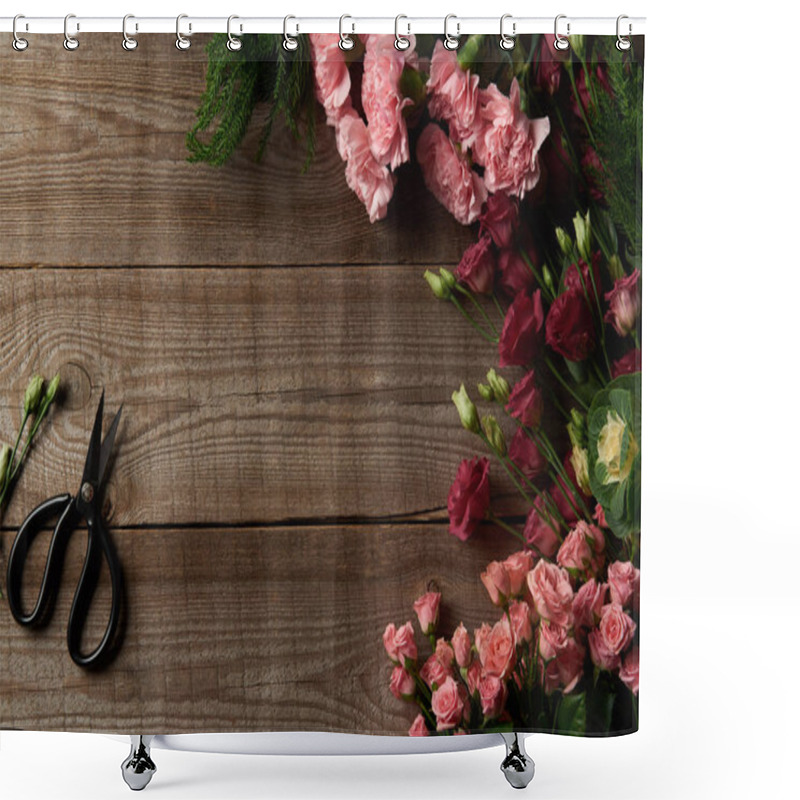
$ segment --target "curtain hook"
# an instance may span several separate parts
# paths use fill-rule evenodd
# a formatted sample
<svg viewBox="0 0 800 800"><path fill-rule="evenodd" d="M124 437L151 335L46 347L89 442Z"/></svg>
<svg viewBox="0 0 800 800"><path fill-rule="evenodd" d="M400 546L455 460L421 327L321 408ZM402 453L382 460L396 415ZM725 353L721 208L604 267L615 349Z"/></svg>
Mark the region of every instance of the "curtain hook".
<svg viewBox="0 0 800 800"><path fill-rule="evenodd" d="M227 30L228 40L226 45L229 51L234 52L239 51L242 47L242 40L239 38L232 35L231 26L232 21L240 18L234 14L228 17ZM240 26L240 33L241 31L241 24Z"/></svg>
<svg viewBox="0 0 800 800"><path fill-rule="evenodd" d="M27 49L29 42L25 39L20 37L17 31L17 22L21 19L25 19L24 15L18 13L13 19L12 29L13 37L12 46L16 51L21 52ZM27 29L27 23L26 25L26 31Z"/></svg>
<svg viewBox="0 0 800 800"><path fill-rule="evenodd" d="M70 19L76 19L76 14L66 14L64 21L64 40L63 45L66 50L73 51L77 49L79 45L78 39L69 34L68 27ZM76 33L79 29L79 24L76 23Z"/></svg>
<svg viewBox="0 0 800 800"><path fill-rule="evenodd" d="M399 23L401 19L407 19L409 18L405 15L400 14L395 19L395 41L394 46L399 51L404 51L410 47L411 43L409 37L411 32L410 27L410 23L407 23L407 34L402 36L399 32Z"/></svg>
<svg viewBox="0 0 800 800"><path fill-rule="evenodd" d="M623 51L629 50L631 48L632 44L629 38L632 32L632 26L630 20L628 23L628 36L626 37L622 36L621 31L621 21L630 19L627 15L620 15L617 19L616 31L617 33L617 39L616 46L618 50Z"/></svg>
<svg viewBox="0 0 800 800"><path fill-rule="evenodd" d="M134 15L130 14L126 14L123 18L122 25L122 35L123 33L122 47L127 51L132 51L136 49L138 45L138 41L127 33L127 21L130 19L135 19ZM138 23L135 28L138 32Z"/></svg>
<svg viewBox="0 0 800 800"><path fill-rule="evenodd" d="M515 47L516 28L516 24L511 14L503 14L500 20L500 46L503 50L510 51ZM512 32L510 36L504 32L504 24L506 19L512 19Z"/></svg>
<svg viewBox="0 0 800 800"><path fill-rule="evenodd" d="M283 31L284 39L283 44L283 48L287 51L291 52L296 50L298 46L298 40L288 33L288 24L289 20L296 20L296 16L288 15L284 18ZM299 31L299 26L295 25L297 34Z"/></svg>
<svg viewBox="0 0 800 800"><path fill-rule="evenodd" d="M349 15L345 14L340 17L339 26L339 37L340 35L339 46L342 51L351 51L355 45L355 43L349 34L345 34L343 31L344 22L346 19L350 20L353 18ZM352 32L354 32L354 27L351 23Z"/></svg>
<svg viewBox="0 0 800 800"><path fill-rule="evenodd" d="M455 14L449 14L445 16L444 25L444 37L443 44L446 49L451 50L455 50L459 47L460 26L460 22ZM452 36L448 30L448 24L451 19L456 19L456 35Z"/></svg>
<svg viewBox="0 0 800 800"><path fill-rule="evenodd" d="M188 14L179 14L176 20L176 48L182 51L188 50L191 45L191 40L181 33L180 26L182 19L188 19ZM189 23L189 35L191 35L191 23Z"/></svg>
<svg viewBox="0 0 800 800"><path fill-rule="evenodd" d="M554 48L561 51L569 50L569 40L561 35L558 30L559 24L559 20L563 19L567 19L567 15L560 14L555 17L554 31L555 35ZM566 27L567 36L570 36L570 23L568 20Z"/></svg>

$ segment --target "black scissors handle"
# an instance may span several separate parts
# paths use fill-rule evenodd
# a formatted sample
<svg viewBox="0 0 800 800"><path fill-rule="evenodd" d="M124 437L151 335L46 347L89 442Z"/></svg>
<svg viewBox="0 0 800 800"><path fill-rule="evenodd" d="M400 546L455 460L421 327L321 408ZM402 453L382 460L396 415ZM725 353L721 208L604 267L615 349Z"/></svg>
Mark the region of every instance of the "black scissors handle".
<svg viewBox="0 0 800 800"><path fill-rule="evenodd" d="M83 515L76 508L77 500L68 493L48 499L35 508L23 522L14 541L9 557L7 575L7 587L10 609L16 621L22 625L38 627L46 624L52 612L63 572L66 547L72 533ZM111 539L99 515L90 512L86 517L88 529L87 546L83 568L74 596L67 629L67 643L71 658L79 666L88 668L102 664L117 642L124 588L121 567ZM58 514L58 519L53 533L37 600L32 611L27 614L22 607L21 590L25 564L30 547L37 534L45 528L46 522ZM107 563L110 573L112 598L108 624L99 645L87 655L80 651L81 639L97 584L103 559Z"/></svg>

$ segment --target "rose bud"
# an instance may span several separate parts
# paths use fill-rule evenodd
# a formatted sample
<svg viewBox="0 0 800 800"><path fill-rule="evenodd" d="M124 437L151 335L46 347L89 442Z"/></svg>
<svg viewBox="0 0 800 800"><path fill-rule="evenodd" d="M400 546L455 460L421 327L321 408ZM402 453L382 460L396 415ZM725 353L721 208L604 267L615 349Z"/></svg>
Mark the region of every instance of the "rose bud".
<svg viewBox="0 0 800 800"><path fill-rule="evenodd" d="M482 572L480 577L489 595L491 602L496 606L502 607L506 605L507 599L511 592L510 577L504 564L497 561L488 563L486 571Z"/></svg>
<svg viewBox="0 0 800 800"><path fill-rule="evenodd" d="M494 402L494 393L491 386L486 384L478 383L477 387L479 394L484 401L489 402Z"/></svg>
<svg viewBox="0 0 800 800"><path fill-rule="evenodd" d="M472 654L469 635L462 621L454 632L452 638L452 645L454 652L456 662L460 668L465 668L469 666Z"/></svg>
<svg viewBox="0 0 800 800"><path fill-rule="evenodd" d="M452 400L458 411L461 422L465 429L474 433L480 432L480 423L476 407L469 397L463 383L462 383L459 390L452 394Z"/></svg>
<svg viewBox="0 0 800 800"><path fill-rule="evenodd" d="M493 367L487 373L487 380L493 392L494 397L498 403L505 404L508 400L510 389L508 381L497 373Z"/></svg>
<svg viewBox="0 0 800 800"><path fill-rule="evenodd" d="M438 621L441 596L440 592L429 591L421 596L414 602L413 607L418 617L422 633L427 636L434 632Z"/></svg>
<svg viewBox="0 0 800 800"><path fill-rule="evenodd" d="M450 290L440 276L429 270L425 270L424 276L435 296L439 299L448 299L451 294Z"/></svg>
<svg viewBox="0 0 800 800"><path fill-rule="evenodd" d="M591 495L591 490L589 478L588 452L586 448L574 446L570 455L570 462L573 468L578 486L584 494Z"/></svg>
<svg viewBox="0 0 800 800"><path fill-rule="evenodd" d="M579 255L587 261L591 261L591 243L592 231L590 219L590 214L587 210L586 216L582 216L579 212L573 219L573 224L575 232L576 244Z"/></svg>
<svg viewBox="0 0 800 800"><path fill-rule="evenodd" d="M442 280L447 287L452 290L455 286L457 282L455 277L453 273L442 266L439 270L439 273Z"/></svg>
<svg viewBox="0 0 800 800"><path fill-rule="evenodd" d="M573 244L572 240L563 228L557 227L555 231L558 243L563 255L568 258L572 258Z"/></svg>
<svg viewBox="0 0 800 800"><path fill-rule="evenodd" d="M490 445L496 454L501 458L506 455L506 444L503 432L494 416L490 415L485 415L482 422L484 432Z"/></svg>
<svg viewBox="0 0 800 800"><path fill-rule="evenodd" d="M38 375L34 375L30 380L24 396L24 402L23 415L26 417L35 413L38 408L41 399L44 380L42 376Z"/></svg>
<svg viewBox="0 0 800 800"><path fill-rule="evenodd" d="M52 403L56 396L60 383L60 373L57 373L49 382L46 389L44 401L47 406Z"/></svg>
<svg viewBox="0 0 800 800"><path fill-rule="evenodd" d="M5 442L0 449L0 488L2 488L9 465L11 454L11 448Z"/></svg>
<svg viewBox="0 0 800 800"><path fill-rule="evenodd" d="M415 692L415 682L413 676L406 670L402 667L398 665L392 671L390 682L390 689L393 695L398 699L403 699L408 700L412 699Z"/></svg>
<svg viewBox="0 0 800 800"><path fill-rule="evenodd" d="M408 732L409 736L429 736L430 734L422 714L417 714Z"/></svg>

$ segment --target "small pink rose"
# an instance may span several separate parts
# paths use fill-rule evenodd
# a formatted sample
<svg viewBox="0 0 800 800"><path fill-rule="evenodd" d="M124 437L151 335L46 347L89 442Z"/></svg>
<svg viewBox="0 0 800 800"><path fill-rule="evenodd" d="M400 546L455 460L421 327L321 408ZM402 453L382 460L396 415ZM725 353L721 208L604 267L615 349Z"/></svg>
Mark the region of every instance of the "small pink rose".
<svg viewBox="0 0 800 800"><path fill-rule="evenodd" d="M605 642L598 628L589 631L588 638L589 648L592 662L600 669L609 671L613 671L618 669L620 665L620 659L619 655L609 648Z"/></svg>
<svg viewBox="0 0 800 800"><path fill-rule="evenodd" d="M465 668L469 666L472 657L471 644L468 632L462 622L455 630L452 637L452 645L456 662L460 668Z"/></svg>
<svg viewBox="0 0 800 800"><path fill-rule="evenodd" d="M639 287L639 279L641 274L637 268L630 275L617 279L612 290L605 294L605 299L609 302L609 307L604 318L606 322L611 323L617 333L621 336L626 336L634 329L641 310L641 299Z"/></svg>
<svg viewBox="0 0 800 800"><path fill-rule="evenodd" d="M467 676L466 678L469 696L474 696L478 691L479 682L482 675L482 668L479 660L475 658L467 669Z"/></svg>
<svg viewBox="0 0 800 800"><path fill-rule="evenodd" d="M495 267L495 259L489 237L484 236L466 249L456 270L456 277L464 284L474 292L480 294L491 294L494 285Z"/></svg>
<svg viewBox="0 0 800 800"><path fill-rule="evenodd" d="M401 666L397 665L392 671L390 683L390 689L393 695L398 699L408 699L412 698L415 692L415 684L413 676Z"/></svg>
<svg viewBox="0 0 800 800"><path fill-rule="evenodd" d="M386 651L392 661L404 667L408 661L413 662L417 659L417 648L412 623L409 621L398 629L391 622L386 628L383 636L383 640Z"/></svg>
<svg viewBox="0 0 800 800"><path fill-rule="evenodd" d="M623 562L617 561L608 566L608 583L612 602L624 607L632 607L635 611L638 607L638 599L640 579L640 571L630 562Z"/></svg>
<svg viewBox="0 0 800 800"><path fill-rule="evenodd" d="M488 565L486 570L481 575L481 580L488 592L491 602L497 606L505 606L507 602L510 591L510 577L503 563L494 561Z"/></svg>
<svg viewBox="0 0 800 800"><path fill-rule="evenodd" d="M461 723L465 709L465 693L452 677L447 677L442 684L432 693L431 706L437 721L437 731L448 730L455 728Z"/></svg>
<svg viewBox="0 0 800 800"><path fill-rule="evenodd" d="M479 638L476 632L476 645L478 649L478 653L484 674L494 675L505 680L510 674L515 664L516 657L514 637L507 617L503 617L500 621L495 624L486 635Z"/></svg>
<svg viewBox="0 0 800 800"><path fill-rule="evenodd" d="M417 714L409 730L409 736L429 736L430 734L423 716L421 714Z"/></svg>
<svg viewBox="0 0 800 800"><path fill-rule="evenodd" d="M499 678L493 675L483 675L479 681L478 688L481 704L482 712L486 720L498 717L504 710L507 697L507 689L505 683Z"/></svg>
<svg viewBox="0 0 800 800"><path fill-rule="evenodd" d="M426 661L420 670L420 678L432 689L443 684L446 678L451 675L451 671L446 668L434 653Z"/></svg>
<svg viewBox="0 0 800 800"><path fill-rule="evenodd" d="M508 456L521 471L531 480L545 472L547 467L547 460L541 453L536 444L524 430L517 428L508 447Z"/></svg>
<svg viewBox="0 0 800 800"><path fill-rule="evenodd" d="M444 667L449 670L451 669L455 661L455 655L453 647L443 638L439 638L436 643L435 654Z"/></svg>
<svg viewBox="0 0 800 800"><path fill-rule="evenodd" d="M434 632L439 619L439 608L441 600L441 593L432 591L426 593L420 597L414 602L413 607L418 617L421 630L424 635L429 635Z"/></svg>
<svg viewBox="0 0 800 800"><path fill-rule="evenodd" d="M465 147L469 147L473 141L477 127L476 122L479 77L461 69L455 52L449 50L444 47L441 40L437 40L430 63L430 74L427 86L429 96L428 109L431 116L448 124L451 137Z"/></svg>
<svg viewBox="0 0 800 800"><path fill-rule="evenodd" d="M606 584L599 583L592 578L581 586L575 595L573 605L575 627L592 628L598 624L601 612L604 605L608 588Z"/></svg>
<svg viewBox="0 0 800 800"><path fill-rule="evenodd" d="M489 460L485 457L469 459L464 459L459 466L455 480L450 489L448 497L449 532L462 541L466 541L475 531L488 512L490 498L489 487Z"/></svg>
<svg viewBox="0 0 800 800"><path fill-rule="evenodd" d="M601 530L597 526L591 525L583 520L579 520L564 540L557 554L557 563L569 570L573 570L583 577L590 577L595 574L602 565L602 557L604 546L604 537Z"/></svg>
<svg viewBox="0 0 800 800"><path fill-rule="evenodd" d="M585 656L585 650L563 626L543 622L539 628L539 652L545 690L548 694L558 689L562 690L565 694L571 692L576 686L583 674L583 667Z"/></svg>
<svg viewBox="0 0 800 800"><path fill-rule="evenodd" d="M534 370L530 370L526 375L515 384L510 394L506 407L506 411L523 425L534 429L539 427L544 409L543 393L537 384Z"/></svg>
<svg viewBox="0 0 800 800"><path fill-rule="evenodd" d="M610 670L618 669L620 662L619 655L632 641L636 626L632 619L627 615L619 604L612 602L602 608L598 627L589 633L589 642L592 659L597 666L603 669Z"/></svg>
<svg viewBox="0 0 800 800"><path fill-rule="evenodd" d="M531 618L531 610L526 601L515 601L509 605L509 615L511 622L512 631L514 635L515 642L518 644L522 642L530 642L533 637L533 632Z"/></svg>
<svg viewBox="0 0 800 800"><path fill-rule="evenodd" d="M518 596L525 590L527 573L533 568L534 562L534 557L530 551L521 551L512 554L502 563L508 575L509 581L509 594L513 596Z"/></svg>
<svg viewBox="0 0 800 800"><path fill-rule="evenodd" d="M518 294L506 313L498 346L500 366L527 366L541 350L542 331L545 321L540 290L536 290L532 295Z"/></svg>
<svg viewBox="0 0 800 800"><path fill-rule="evenodd" d="M569 627L573 624L572 604L573 600L573 591L567 571L545 560L540 560L527 577L528 587L534 602L536 610L540 617L554 624Z"/></svg>
<svg viewBox="0 0 800 800"><path fill-rule="evenodd" d="M593 516L598 525L602 528L608 528L604 510L601 504L597 503L595 507L595 511Z"/></svg>
<svg viewBox="0 0 800 800"><path fill-rule="evenodd" d="M623 658L619 673L620 680L631 690L634 695L638 695L639 687L639 649L635 645L628 654Z"/></svg>
<svg viewBox="0 0 800 800"><path fill-rule="evenodd" d="M536 553L548 558L553 558L560 544L559 539L560 526L557 520L546 508L542 496L538 496L534 501L526 520L524 531L524 536L527 542Z"/></svg>
<svg viewBox="0 0 800 800"><path fill-rule="evenodd" d="M484 210L479 218L481 236L488 235L499 249L510 248L513 242L515 233L519 225L519 211L517 203L505 194L497 193L489 196ZM528 273L532 275L529 269Z"/></svg>

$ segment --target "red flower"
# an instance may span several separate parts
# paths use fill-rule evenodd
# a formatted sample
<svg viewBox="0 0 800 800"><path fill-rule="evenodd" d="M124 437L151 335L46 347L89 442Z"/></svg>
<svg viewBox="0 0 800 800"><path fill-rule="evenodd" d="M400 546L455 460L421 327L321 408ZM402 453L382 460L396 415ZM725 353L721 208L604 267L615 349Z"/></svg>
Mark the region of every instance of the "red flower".
<svg viewBox="0 0 800 800"><path fill-rule="evenodd" d="M499 272L499 285L507 295L513 298L520 294L528 294L532 292L535 286L535 276L521 254L514 248L502 250L499 254L497 261ZM528 251L528 256L534 264L538 261L535 252Z"/></svg>
<svg viewBox="0 0 800 800"><path fill-rule="evenodd" d="M612 324L617 333L623 337L627 335L634 329L641 310L641 298L638 284L640 273L637 268L629 275L617 279L612 290L605 294L605 298L610 305L603 320Z"/></svg>
<svg viewBox="0 0 800 800"><path fill-rule="evenodd" d="M547 466L547 462L545 458L540 452L537 446L522 429L518 429L512 439L508 449L508 456L519 469L531 480L544 472Z"/></svg>
<svg viewBox="0 0 800 800"><path fill-rule="evenodd" d="M499 365L503 367L529 364L538 350L544 321L544 315L541 299L541 293L538 289L532 296L520 294L515 298L506 315L499 343Z"/></svg>
<svg viewBox="0 0 800 800"><path fill-rule="evenodd" d="M637 348L630 351L620 358L612 363L611 368L611 374L612 378L616 378L621 375L629 374L641 371L641 350Z"/></svg>
<svg viewBox="0 0 800 800"><path fill-rule="evenodd" d="M599 302L599 293L601 288L599 272L600 252L596 251L592 257L592 267L590 275L589 267L583 259L579 259L577 264L571 264L567 269L564 279L565 287L569 290L581 291L594 302Z"/></svg>
<svg viewBox="0 0 800 800"><path fill-rule="evenodd" d="M519 420L523 425L533 428L539 427L544 407L542 392L535 384L535 375L533 369L519 381L515 385L510 394L506 407L509 414Z"/></svg>
<svg viewBox="0 0 800 800"><path fill-rule="evenodd" d="M506 248L510 246L519 223L518 205L505 194L501 193L496 193L489 196L484 210L479 219L481 236L489 235L498 248Z"/></svg>
<svg viewBox="0 0 800 800"><path fill-rule="evenodd" d="M456 271L457 278L473 291L479 294L487 294L491 293L494 281L495 261L491 246L491 239L487 236L483 236L479 241L466 249Z"/></svg>
<svg viewBox="0 0 800 800"><path fill-rule="evenodd" d="M546 342L551 348L571 361L578 362L585 360L595 347L595 333L592 314L582 290L570 289L557 297L552 304L546 320Z"/></svg>
<svg viewBox="0 0 800 800"><path fill-rule="evenodd" d="M581 171L586 180L591 198L596 201L604 201L605 193L607 186L603 166L595 149L588 145L581 160Z"/></svg>
<svg viewBox="0 0 800 800"><path fill-rule="evenodd" d="M487 513L489 505L489 459L476 457L470 460L464 459L459 466L455 480L451 486L448 498L448 511L450 519L449 533L465 542L474 532Z"/></svg>

